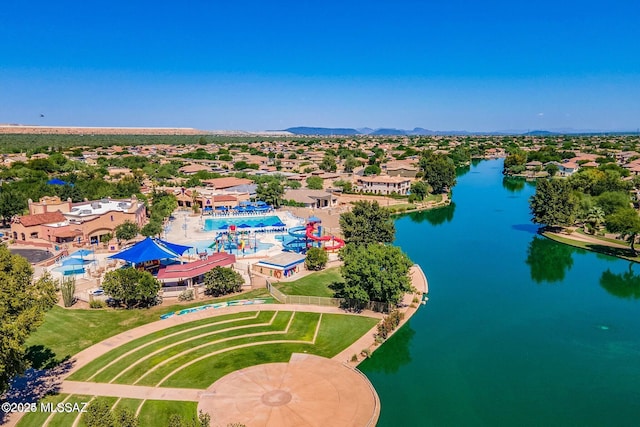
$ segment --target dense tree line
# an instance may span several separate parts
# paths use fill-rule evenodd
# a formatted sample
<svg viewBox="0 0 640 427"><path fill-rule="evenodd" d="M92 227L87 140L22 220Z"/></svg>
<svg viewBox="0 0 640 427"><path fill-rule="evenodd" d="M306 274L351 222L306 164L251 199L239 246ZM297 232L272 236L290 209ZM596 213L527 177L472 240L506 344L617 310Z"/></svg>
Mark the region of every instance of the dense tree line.
<svg viewBox="0 0 640 427"><path fill-rule="evenodd" d="M368 301L375 301L397 305L403 294L411 290L411 284L408 273L412 263L408 257L399 248L389 245L395 238L395 227L388 210L384 209L377 202L357 201L351 211L342 214L340 218L340 225L347 245L340 251L340 256L343 261L341 272L345 283L336 284L336 296L344 298L348 301L349 307L357 309L363 307Z"/></svg>
<svg viewBox="0 0 640 427"><path fill-rule="evenodd" d="M43 322L45 313L57 302L55 282L48 273L37 280L33 280L33 269L27 260L20 256L11 254L6 246L0 244L0 320L0 378L0 394L6 390L10 380L15 376L23 373L27 365L25 354L25 342L32 332Z"/></svg>
<svg viewBox="0 0 640 427"><path fill-rule="evenodd" d="M630 197L630 190L640 188L640 179L624 180L625 171L620 171L617 165L605 163L598 168L584 168L566 179L538 179L536 192L529 202L534 222L545 226L558 227L583 226L592 233L599 232L602 225L610 232L615 233L630 243L631 251L635 256L635 243L640 233L640 219Z"/></svg>

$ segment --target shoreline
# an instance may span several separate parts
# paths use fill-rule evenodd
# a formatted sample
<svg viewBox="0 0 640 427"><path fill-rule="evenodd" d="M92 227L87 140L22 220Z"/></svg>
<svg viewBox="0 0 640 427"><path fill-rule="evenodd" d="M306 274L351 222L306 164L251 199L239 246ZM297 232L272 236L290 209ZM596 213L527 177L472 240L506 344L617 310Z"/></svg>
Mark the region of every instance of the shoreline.
<svg viewBox="0 0 640 427"><path fill-rule="evenodd" d="M630 253L630 247L622 244L618 244L594 237L575 233L569 234L564 234L547 231L538 233L544 237L559 243L596 253L612 256L621 259L636 263L640 263L640 256L634 257L628 256L620 252ZM576 238L576 234L581 237Z"/></svg>

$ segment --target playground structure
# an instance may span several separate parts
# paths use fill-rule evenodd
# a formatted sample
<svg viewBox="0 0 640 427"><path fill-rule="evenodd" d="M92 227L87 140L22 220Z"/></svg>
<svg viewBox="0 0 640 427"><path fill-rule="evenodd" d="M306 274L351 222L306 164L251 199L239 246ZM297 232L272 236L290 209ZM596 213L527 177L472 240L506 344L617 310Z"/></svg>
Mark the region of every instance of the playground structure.
<svg viewBox="0 0 640 427"><path fill-rule="evenodd" d="M235 249L236 254L245 253L246 250L252 250L254 253L257 249L257 238L254 233L253 241L248 230L245 232L238 229L237 225L230 225L227 232L218 234L215 238L215 240L213 244L208 247L214 249L218 252L226 252L232 254Z"/></svg>
<svg viewBox="0 0 640 427"><path fill-rule="evenodd" d="M329 252L334 252L342 248L345 244L344 240L332 235L323 235L323 228L320 224L321 220L315 217L311 217L307 221L306 225L302 226L293 227L289 230L289 234L294 240L283 244L285 251L304 253L311 247L320 247Z"/></svg>

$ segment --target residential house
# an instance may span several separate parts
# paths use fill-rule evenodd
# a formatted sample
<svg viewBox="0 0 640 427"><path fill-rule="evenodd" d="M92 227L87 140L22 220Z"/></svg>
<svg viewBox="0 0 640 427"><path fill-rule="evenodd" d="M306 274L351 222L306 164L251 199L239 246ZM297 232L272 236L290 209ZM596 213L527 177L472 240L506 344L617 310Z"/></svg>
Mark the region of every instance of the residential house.
<svg viewBox="0 0 640 427"><path fill-rule="evenodd" d="M407 195L410 189L411 179L398 176L390 176L382 175L380 176L364 176L356 178L356 189L362 192L366 192L376 194L396 194Z"/></svg>

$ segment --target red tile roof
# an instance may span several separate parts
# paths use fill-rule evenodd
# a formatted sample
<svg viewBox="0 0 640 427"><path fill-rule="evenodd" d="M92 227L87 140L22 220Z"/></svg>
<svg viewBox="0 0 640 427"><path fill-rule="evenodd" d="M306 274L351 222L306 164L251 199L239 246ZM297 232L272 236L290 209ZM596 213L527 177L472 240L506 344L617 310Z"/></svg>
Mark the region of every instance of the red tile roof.
<svg viewBox="0 0 640 427"><path fill-rule="evenodd" d="M241 185L250 184L254 182L246 178L227 177L218 178L208 179L202 180L202 182L209 186L212 186L217 189L223 189Z"/></svg>
<svg viewBox="0 0 640 427"><path fill-rule="evenodd" d="M40 214L28 215L23 216L19 217L19 222L26 227L36 226L38 225L54 223L63 222L67 220L59 210L55 212L49 212Z"/></svg>
<svg viewBox="0 0 640 427"><path fill-rule="evenodd" d="M159 280L182 279L186 279L199 276L209 271L218 266L228 266L236 262L236 255L224 253L217 253L212 255L211 255L206 259L180 265L172 265L160 270L159 271L157 277Z"/></svg>

